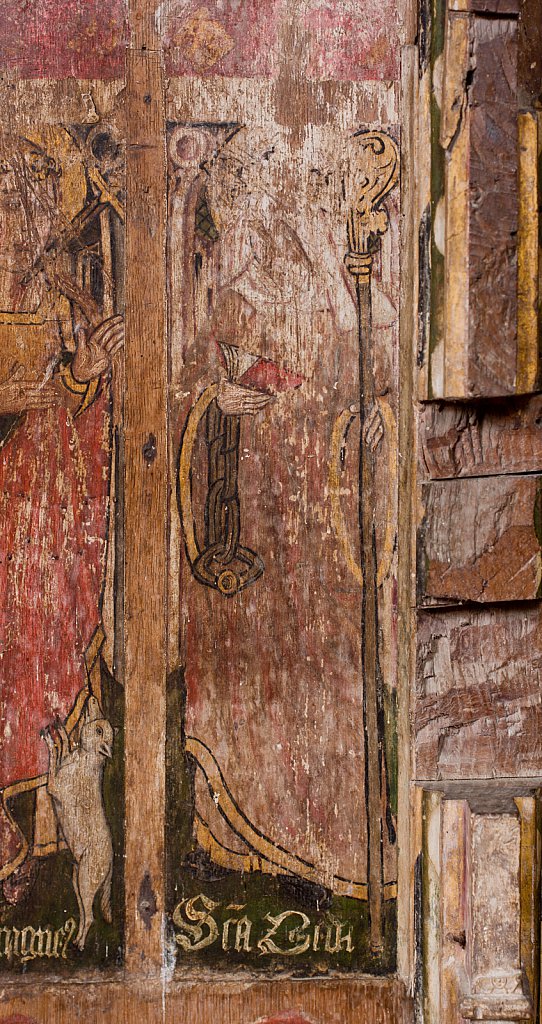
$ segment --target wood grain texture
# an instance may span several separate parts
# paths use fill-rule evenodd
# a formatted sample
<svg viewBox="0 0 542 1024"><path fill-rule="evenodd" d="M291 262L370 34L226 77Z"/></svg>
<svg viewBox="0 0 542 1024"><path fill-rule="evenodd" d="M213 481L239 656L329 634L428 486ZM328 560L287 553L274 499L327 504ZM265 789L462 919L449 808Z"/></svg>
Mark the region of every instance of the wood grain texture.
<svg viewBox="0 0 542 1024"><path fill-rule="evenodd" d="M538 924L540 915L541 815L540 799L518 794L514 801L519 813L521 834L520 845L520 953L522 965L525 971L529 990L534 1006L538 1006L540 985L540 934Z"/></svg>
<svg viewBox="0 0 542 1024"><path fill-rule="evenodd" d="M522 393L536 390L539 366L539 214L538 162L539 146L538 115L534 112L520 113L518 120L518 235L517 250L518 274L517 314L517 358L516 391Z"/></svg>
<svg viewBox="0 0 542 1024"><path fill-rule="evenodd" d="M166 414L167 396L165 311L165 222L166 192L163 83L160 54L144 49L149 39L146 15L134 6L134 31L142 49L130 51L127 73L127 178L126 387L124 409L126 474L125 495L126 538L125 584L126 708L126 957L128 965L139 971L160 970L162 962L162 933L165 794L164 790L166 647L166 600L167 446Z"/></svg>
<svg viewBox="0 0 542 1024"><path fill-rule="evenodd" d="M441 856L440 869L442 877L441 900L441 949L440 1024L458 1024L461 1020L460 1003L467 967L466 935L468 922L468 906L467 895L469 883L469 863L465 853L470 837L470 814L467 802L463 800L443 800L441 806Z"/></svg>
<svg viewBox="0 0 542 1024"><path fill-rule="evenodd" d="M418 534L418 600L420 605L442 602L474 601L483 603L529 600L538 598L541 579L540 528L540 480L538 476L470 479L433 482L422 486L424 518Z"/></svg>
<svg viewBox="0 0 542 1024"><path fill-rule="evenodd" d="M533 311L536 303L536 228L535 193L536 161L528 159L524 130L518 146L518 116L520 112L521 75L525 75L525 28L515 4L456 0L442 16L444 47L435 64L433 78L433 138L440 142L433 146L433 315L429 378L430 397L455 398L484 397L527 393L534 390L538 371L537 328ZM534 139L537 121L531 117L528 122ZM518 194L518 174L525 187ZM531 50L531 71L537 63ZM521 268L518 279L518 248Z"/></svg>
<svg viewBox="0 0 542 1024"><path fill-rule="evenodd" d="M542 20L540 4L540 0L521 0L518 30L519 28L518 87L518 98L521 109L533 108L539 100L542 92L542 62L539 57L542 50Z"/></svg>
<svg viewBox="0 0 542 1024"><path fill-rule="evenodd" d="M440 131L440 142L446 154L445 172L444 237L440 243L444 253L444 310L442 366L440 388L432 372L433 394L441 396L458 396L464 393L471 340L469 318L470 299L469 288L469 250L468 246L470 213L469 174L471 112L466 93L466 85L471 66L471 42L472 18L463 15L449 15L446 26Z"/></svg>
<svg viewBox="0 0 542 1024"><path fill-rule="evenodd" d="M422 612L418 619L418 653L414 731L416 738L416 779L478 779L498 777L535 776L539 773L542 754L542 698L539 679L542 662L542 634L539 605L498 607L481 610L451 610L445 613Z"/></svg>
<svg viewBox="0 0 542 1024"><path fill-rule="evenodd" d="M412 1003L403 984L397 981L367 980L326 982L280 981L253 983L237 979L217 983L195 982L191 984L163 986L149 981L143 984L101 983L48 986L32 991L21 984L7 1007L5 997L0 1002L0 1024L6 1024L14 1014L29 1018L23 1024L63 1024L68 1021L80 1024L118 1024L136 1021L140 1024L178 1024L185 1021L196 1021L200 1024L254 1024L266 1016L288 1013L306 1016L312 1024L354 1024L361 1019L366 1024L412 1024Z"/></svg>
<svg viewBox="0 0 542 1024"><path fill-rule="evenodd" d="M471 404L429 403L421 408L419 420L421 473L433 479L540 472L542 468L542 397L535 396L502 403Z"/></svg>
<svg viewBox="0 0 542 1024"><path fill-rule="evenodd" d="M517 187L517 22L513 19L496 19L474 18L472 25L472 84L468 93L470 113L469 180L469 357L466 393L486 395L514 392L516 374L517 258L518 204ZM498 330L498 345L495 334Z"/></svg>
<svg viewBox="0 0 542 1024"><path fill-rule="evenodd" d="M398 447L399 451L398 510L398 529L403 541L398 550L397 593L398 664L397 669L398 709L398 826L402 839L399 849L398 866L398 970L401 977L410 977L413 971L415 935L412 890L414 809L410 791L411 769L410 695L415 659L415 582L412 568L415 556L415 526L411 499L416 472L416 438L412 396L414 387L416 332L418 305L417 283L418 279L417 256L418 213L425 201L419 185L420 165L415 141L420 92L417 48L411 45L403 50L402 96L403 114L403 137L406 141L401 154L401 209L403 213L401 228L401 248L403 255L401 273L400 312Z"/></svg>

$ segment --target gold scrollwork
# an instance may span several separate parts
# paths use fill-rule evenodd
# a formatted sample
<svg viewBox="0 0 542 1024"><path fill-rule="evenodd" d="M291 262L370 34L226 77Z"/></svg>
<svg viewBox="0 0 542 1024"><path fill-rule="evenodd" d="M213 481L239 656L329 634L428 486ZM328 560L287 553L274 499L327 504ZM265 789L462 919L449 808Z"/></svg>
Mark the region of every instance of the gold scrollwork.
<svg viewBox="0 0 542 1024"><path fill-rule="evenodd" d="M356 134L355 138L359 139L364 152L364 158L359 178L353 183L357 193L357 198L350 212L347 224L349 252L346 259L350 271L356 276L368 277L370 273L370 265L367 261L351 260L354 255L371 255L378 247L379 239L387 229L389 219L387 210L382 204L399 179L399 156L397 144L389 134L377 131L363 131Z"/></svg>

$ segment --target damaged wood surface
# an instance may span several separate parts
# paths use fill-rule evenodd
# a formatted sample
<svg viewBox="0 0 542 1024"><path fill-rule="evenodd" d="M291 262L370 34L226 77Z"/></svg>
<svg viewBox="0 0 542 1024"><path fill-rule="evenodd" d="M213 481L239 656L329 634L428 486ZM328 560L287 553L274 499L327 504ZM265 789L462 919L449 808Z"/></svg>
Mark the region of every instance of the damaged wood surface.
<svg viewBox="0 0 542 1024"><path fill-rule="evenodd" d="M416 751L416 778L422 780L527 776L539 774L542 754L542 698L539 681L542 664L542 631L540 627L540 605L536 604L476 610L470 609L419 613L414 728Z"/></svg>
<svg viewBox="0 0 542 1024"><path fill-rule="evenodd" d="M474 18L472 23L470 75L473 83L467 89L467 102L470 110L468 259L469 263L469 354L464 394L488 395L514 392L516 378L518 197L517 192L517 22L513 19L496 19ZM449 245L458 243L449 236ZM498 346L495 342L496 327L498 332Z"/></svg>
<svg viewBox="0 0 542 1024"><path fill-rule="evenodd" d="M34 990L22 980L10 1001L7 1019L0 1018L3 1024L63 1024L67 1021L88 1024L159 1024L178 1024L185 1021L196 1021L203 1024L219 1021L223 1024L256 1024L269 1016L272 1024L276 1015L281 1024L289 1024L298 1017L307 1018L310 1024L340 1024L361 1019L368 1024L381 1024L388 1021L398 1024L413 1024L413 1002L400 982L378 979L329 982L324 979L310 982L301 980L252 982L242 978L213 981L209 978L182 985L171 983L166 987L151 981L128 984L119 982L45 986Z"/></svg>
<svg viewBox="0 0 542 1024"><path fill-rule="evenodd" d="M447 20L442 94L441 141L446 158L444 259L445 263L444 378L436 397L465 397L514 393L516 376L517 244L518 217L517 178L517 21L514 17L491 19L469 13L449 13ZM495 327L499 333L499 345L495 345Z"/></svg>
<svg viewBox="0 0 542 1024"><path fill-rule="evenodd" d="M410 836L412 781L539 775L542 755L540 588L541 397L465 405L433 402L420 410L417 492L412 382L416 317L428 328L428 82L418 82L417 48L399 49L400 21L413 13L376 0L362 16L351 1L292 0L287 14L278 2L159 4L134 0L129 11L131 38L124 84L125 12L116 2L104 23L85 29L82 3L70 0L67 30L75 40L50 56L62 28L50 2L42 41L26 4L21 9L35 49L21 65L0 31L0 52L11 72L0 88L14 124L76 125L84 146L108 117L126 144L126 371L115 383L116 485L125 473L125 506L116 487L116 580L125 583L125 611L116 603L115 650L125 656L125 718L114 725L126 772L125 854L118 824L114 905L125 909L125 934L101 975L73 953L61 982L7 972L0 999L0 1024L190 1020L279 1024L411 1024L415 944L412 906L420 838ZM523 208L518 189L518 95L536 96L536 74L525 56L525 12L512 0L451 0L443 59L440 140L446 159L446 196L432 211L435 246L445 256L443 336L431 354L419 352L431 393L449 398L513 396L536 386L534 149L539 145L533 117L524 124ZM465 912L467 808L431 793L427 877L436 890L441 863L453 882L441 905L426 905L426 932L443 924L424 983L439 989L447 1011L437 1024L458 1024L461 985L475 944ZM520 829L531 852L538 843L531 806L478 843L477 864L512 841L515 857L506 895L514 920L534 905L535 856L518 855ZM377 564L360 579L357 459L374 440L375 506L362 507ZM359 648L368 583L375 589L375 715L362 735L367 693ZM377 191L397 173L376 164L371 208L361 168L401 142L401 201ZM93 245L106 267L100 298L112 313L111 261L124 252L120 229L107 234L109 206ZM221 563L233 506L237 507L238 573L256 568L242 589L230 563ZM413 566L416 496L420 501L418 613ZM535 991L534 946L523 927L520 950ZM366 357L359 412L358 335L375 342ZM202 542L217 483L223 491L212 538ZM347 223L361 290L346 273ZM17 71L90 77L17 81ZM367 743L372 744L371 807L364 789ZM375 856L367 874L364 844L372 827ZM369 235L358 247L353 201ZM24 941L43 942L36 917ZM89 39L99 45L103 59L93 69ZM15 24L19 0L8 0L8 22ZM414 264L419 255L423 275L419 299ZM126 515L125 562L118 525ZM218 474L225 447L235 458ZM517 326L523 300L525 345ZM518 875L532 885L518 898Z"/></svg>
<svg viewBox="0 0 542 1024"><path fill-rule="evenodd" d="M489 14L504 15L508 14L517 15L520 9L520 0L450 0L449 6L450 10L457 11L470 12L480 14Z"/></svg>
<svg viewBox="0 0 542 1024"><path fill-rule="evenodd" d="M532 473L542 471L542 396L533 396L532 398L496 403L475 404L428 403L420 408L419 427L421 475L434 479L482 476L516 473Z"/></svg>
<svg viewBox="0 0 542 1024"><path fill-rule="evenodd" d="M514 3L455 1L443 14L444 43L442 52L433 61L433 126L432 325L426 398L488 397L528 393L536 389L538 374L538 326L536 319L538 269L537 224L537 114L526 112L521 100L535 84L526 85L526 24L530 12ZM539 63L530 49L529 75Z"/></svg>
<svg viewBox="0 0 542 1024"><path fill-rule="evenodd" d="M539 104L542 93L542 63L540 56L542 49L542 19L540 9L540 0L521 0L521 6L519 18L518 99L521 109L534 109Z"/></svg>
<svg viewBox="0 0 542 1024"><path fill-rule="evenodd" d="M418 600L421 605L440 602L447 603L466 601L483 603L532 600L540 596L541 570L541 513L540 504L541 478L535 475L526 477L508 476L431 482L422 486L423 521L418 533Z"/></svg>
<svg viewBox="0 0 542 1024"><path fill-rule="evenodd" d="M501 793L501 803L484 807L472 796L472 785L461 782L423 790L423 874L427 921L422 942L425 974L424 1024L458 1024L462 1020L532 1020L538 1001L538 977L532 961L539 954L537 937L539 913L539 832L540 804L535 780L528 792L515 780L508 780L508 798L502 799L503 785L484 787Z"/></svg>

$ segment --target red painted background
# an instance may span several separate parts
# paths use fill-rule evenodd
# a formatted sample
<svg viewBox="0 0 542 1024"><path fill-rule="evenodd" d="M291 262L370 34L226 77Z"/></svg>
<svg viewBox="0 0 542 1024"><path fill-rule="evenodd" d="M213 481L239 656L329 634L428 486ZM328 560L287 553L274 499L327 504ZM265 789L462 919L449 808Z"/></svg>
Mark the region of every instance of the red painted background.
<svg viewBox="0 0 542 1024"><path fill-rule="evenodd" d="M115 78L124 75L124 47L127 39L124 0L107 0L106 4L99 0L2 0L2 12L0 20L0 67L2 71L16 69L21 78Z"/></svg>
<svg viewBox="0 0 542 1024"><path fill-rule="evenodd" d="M288 59L296 60L296 39L303 42L306 64L303 70L309 79L364 80L388 80L398 78L397 12L395 0L307 0L302 4L297 0L165 0L157 5L157 19L167 53L167 71L173 75L195 74L205 76L274 77L285 45ZM0 22L0 72L15 70L21 78L118 78L124 75L124 52L128 38L125 0L18 0L3 0Z"/></svg>

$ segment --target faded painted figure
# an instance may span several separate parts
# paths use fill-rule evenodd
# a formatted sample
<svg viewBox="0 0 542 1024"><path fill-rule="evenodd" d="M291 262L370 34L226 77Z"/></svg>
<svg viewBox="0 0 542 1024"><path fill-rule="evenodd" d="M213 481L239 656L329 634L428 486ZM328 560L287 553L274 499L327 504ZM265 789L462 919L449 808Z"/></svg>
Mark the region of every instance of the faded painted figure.
<svg viewBox="0 0 542 1024"><path fill-rule="evenodd" d="M90 693L100 700L99 654L104 640L102 605L106 559L111 451L111 368L123 344L123 321L107 307L111 273L105 265L98 235L92 240L93 211L108 212L96 172L90 177L77 141L64 130L47 128L30 136L4 137L0 140L0 786L0 876L3 899L14 905L26 895L36 875L37 861L70 843L68 832L60 830L47 785L48 757L40 732L55 721L64 734L64 746L77 744L83 709ZM35 794L32 828L21 829L14 809L18 796L29 791Z"/></svg>
<svg viewBox="0 0 542 1024"><path fill-rule="evenodd" d="M282 128L175 127L170 136L171 323L173 383L178 389L175 430L181 434L178 473L182 534L177 605L178 632L172 631L170 657L173 668L179 640L187 690L186 749L195 764L194 843L223 868L300 877L340 895L368 899L368 813L365 788L364 687L360 633L362 607L357 516L359 443L374 453L377 482L375 507L380 666L379 753L381 796L375 807L382 826L380 883L384 900L395 895L394 765L393 760L395 648L394 591L397 248L397 220L393 210L381 261L375 261L372 371L376 385L359 442L358 312L355 286L344 263L349 206L355 193L356 141L344 131L311 127L302 143Z"/></svg>
<svg viewBox="0 0 542 1024"><path fill-rule="evenodd" d="M71 750L67 732L61 724L58 728L58 742L47 729L43 735L49 750L49 766L47 792L52 797L62 834L74 859L73 883L79 909L79 929L75 940L78 947L83 950L93 918L94 899L100 892L102 912L106 921L111 923L111 893L113 858L113 850L110 831L103 808L102 784L105 760L112 757L113 731L109 722L104 719L96 697L90 696L85 707L78 748Z"/></svg>

